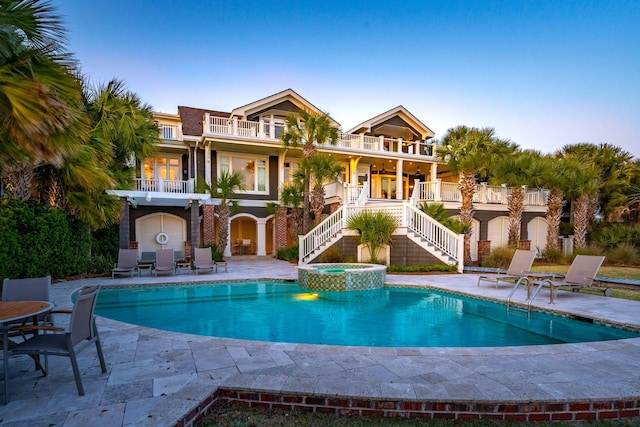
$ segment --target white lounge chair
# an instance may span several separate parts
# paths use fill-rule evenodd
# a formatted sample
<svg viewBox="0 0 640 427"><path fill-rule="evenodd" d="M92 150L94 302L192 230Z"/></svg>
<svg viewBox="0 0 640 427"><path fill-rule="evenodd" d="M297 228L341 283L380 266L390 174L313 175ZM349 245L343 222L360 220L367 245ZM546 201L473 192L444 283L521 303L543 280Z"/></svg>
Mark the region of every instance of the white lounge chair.
<svg viewBox="0 0 640 427"><path fill-rule="evenodd" d="M129 275L133 278L134 273L139 272L138 267L138 249L119 249L118 260L114 267L112 271L112 278L115 278L115 274L124 275Z"/></svg>
<svg viewBox="0 0 640 427"><path fill-rule="evenodd" d="M604 256L599 256L577 255L573 261L566 275L562 279L548 278L544 279L539 282L537 287L531 297L530 302L533 300L541 288L547 286L550 288L550 304L554 304L556 296L557 290L561 288L568 288L575 292L581 289L592 287L597 273L605 258Z"/></svg>
<svg viewBox="0 0 640 427"><path fill-rule="evenodd" d="M502 281L511 284L525 276L527 272L529 272L533 263L536 253L535 251L523 250L516 250L513 256L510 264L505 273L487 274L481 275L478 279L478 287L481 281L486 281L494 283L496 288L498 288L498 282Z"/></svg>
<svg viewBox="0 0 640 427"><path fill-rule="evenodd" d="M213 272L215 268L217 272L217 268L212 258L211 247L206 247L204 248L194 248L194 268L197 276L198 272L204 272L208 271Z"/></svg>

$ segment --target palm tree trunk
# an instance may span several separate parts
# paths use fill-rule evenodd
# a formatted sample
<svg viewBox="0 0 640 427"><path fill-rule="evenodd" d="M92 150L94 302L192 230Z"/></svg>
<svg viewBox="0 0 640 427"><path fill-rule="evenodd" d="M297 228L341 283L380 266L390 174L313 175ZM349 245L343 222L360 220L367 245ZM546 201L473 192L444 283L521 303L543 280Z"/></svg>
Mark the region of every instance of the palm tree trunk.
<svg viewBox="0 0 640 427"><path fill-rule="evenodd" d="M509 214L508 239L508 245L512 247L517 247L521 237L521 228L522 216L524 208L524 199L525 193L523 187L516 186L512 190L509 200L508 210Z"/></svg>
<svg viewBox="0 0 640 427"><path fill-rule="evenodd" d="M460 178L459 186L461 194L460 221L465 224L472 224L474 206L473 205L473 199L476 188L475 174L471 171L463 171ZM470 240L472 233L472 227L469 227L464 237L465 241L464 259L464 263L468 265L472 262L470 250Z"/></svg>
<svg viewBox="0 0 640 427"><path fill-rule="evenodd" d="M560 249L559 240L559 231L562 209L566 202L565 203L563 192L559 189L555 188L550 191L547 201L547 211L546 215L547 225L546 249L552 250L556 250Z"/></svg>
<svg viewBox="0 0 640 427"><path fill-rule="evenodd" d="M589 223L589 213L590 195L584 194L577 199L574 215L574 246L579 249L586 247L586 234Z"/></svg>
<svg viewBox="0 0 640 427"><path fill-rule="evenodd" d="M224 253L226 249L228 242L229 223L230 211L230 206L226 204L222 203L217 207L218 215L218 240L217 245L220 251Z"/></svg>

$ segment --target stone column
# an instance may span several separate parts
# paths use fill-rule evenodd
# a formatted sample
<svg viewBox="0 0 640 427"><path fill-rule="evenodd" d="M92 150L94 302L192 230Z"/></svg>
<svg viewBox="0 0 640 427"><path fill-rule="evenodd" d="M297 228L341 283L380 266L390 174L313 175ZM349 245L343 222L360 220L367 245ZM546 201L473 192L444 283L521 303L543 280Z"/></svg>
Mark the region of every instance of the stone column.
<svg viewBox="0 0 640 427"><path fill-rule="evenodd" d="M121 206L121 210L119 226L119 248L124 249L130 248L130 223L129 208L129 204L126 197L121 197L120 200L122 204Z"/></svg>
<svg viewBox="0 0 640 427"><path fill-rule="evenodd" d="M257 239L256 256L266 256L266 219L261 218L256 220L257 224Z"/></svg>

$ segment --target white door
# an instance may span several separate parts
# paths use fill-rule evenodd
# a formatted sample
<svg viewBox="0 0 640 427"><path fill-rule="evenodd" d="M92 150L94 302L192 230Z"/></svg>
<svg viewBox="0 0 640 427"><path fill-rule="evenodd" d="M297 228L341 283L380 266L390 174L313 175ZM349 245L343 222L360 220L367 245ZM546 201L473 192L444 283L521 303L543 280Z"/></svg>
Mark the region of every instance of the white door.
<svg viewBox="0 0 640 427"><path fill-rule="evenodd" d="M167 249L172 248L176 251L184 251L184 243L186 240L186 220L171 214L161 213L157 213L142 217L136 220L136 234L139 247L139 252L152 252L158 249Z"/></svg>
<svg viewBox="0 0 640 427"><path fill-rule="evenodd" d="M548 225L546 219L542 217L537 217L530 221L527 225L528 238L531 242L531 250L536 250L539 255L545 250L546 246L546 238Z"/></svg>
<svg viewBox="0 0 640 427"><path fill-rule="evenodd" d="M488 227L487 238L491 243L491 248L494 249L501 246L506 246L508 243L508 217L503 216L492 219L488 223Z"/></svg>

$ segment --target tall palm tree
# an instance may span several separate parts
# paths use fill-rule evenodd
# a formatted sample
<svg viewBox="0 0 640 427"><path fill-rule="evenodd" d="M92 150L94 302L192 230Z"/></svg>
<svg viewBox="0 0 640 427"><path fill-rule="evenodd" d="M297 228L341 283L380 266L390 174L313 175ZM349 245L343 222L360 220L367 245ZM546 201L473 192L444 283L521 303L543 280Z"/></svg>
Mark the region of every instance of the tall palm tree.
<svg viewBox="0 0 640 427"><path fill-rule="evenodd" d="M82 112L81 85L75 74L75 62L64 49L66 35L59 16L49 2L36 0L5 0L0 3L0 158L0 167L24 160L37 164L41 161L60 166L65 154L73 152L81 141L85 140L88 124Z"/></svg>
<svg viewBox="0 0 640 427"><path fill-rule="evenodd" d="M317 150L317 145L329 144L334 145L338 142L338 129L334 127L328 113L319 114L303 109L297 114L292 114L286 117L286 129L279 137L283 147L288 148L292 147L296 148L301 147L303 159L309 159ZM308 233L310 226L310 195L311 175L307 173L303 184L303 233Z"/></svg>
<svg viewBox="0 0 640 427"><path fill-rule="evenodd" d="M437 151L437 159L446 163L451 171L459 175L459 187L461 194L460 223L471 224L474 210L473 199L476 189L476 175L482 175L488 178L492 166L496 163L498 159L515 151L517 146L509 141L497 138L492 128L469 128L465 126L450 129L444 137L441 146ZM470 248L471 226L465 234L464 262L468 264L471 262Z"/></svg>
<svg viewBox="0 0 640 427"><path fill-rule="evenodd" d="M574 236L574 246L579 249L586 247L586 235L592 218L590 216L592 201L598 190L598 173L593 164L585 163L580 159L569 156L564 159L569 167L567 171L568 179L566 182L566 196L575 201L573 212Z"/></svg>
<svg viewBox="0 0 640 427"><path fill-rule="evenodd" d="M242 174L238 172L231 173L227 170L221 171L213 185L209 190L212 197L219 199L219 205L217 206L218 216L218 238L217 245L220 250L224 251L228 244L229 224L229 219L233 211L237 206L237 202L231 200L237 191L245 190L244 178Z"/></svg>
<svg viewBox="0 0 640 427"><path fill-rule="evenodd" d="M540 175L540 164L537 160L540 156L538 152L525 151L523 152L517 152L510 156L505 156L498 162L493 170L493 179L496 183L505 184L512 188L508 200L509 223L508 228L508 246L517 247L521 237L521 229L522 217L525 207L525 191L524 186L529 185L537 185L536 181L536 177Z"/></svg>
<svg viewBox="0 0 640 427"><path fill-rule="evenodd" d="M302 233L303 221L303 213L301 209L303 198L302 179L295 179L287 185L283 187L280 193L280 201L282 205L290 208L289 223L289 230L290 236L295 243L295 237Z"/></svg>
<svg viewBox="0 0 640 427"><path fill-rule="evenodd" d="M311 209L314 215L315 226L321 222L321 216L325 206L325 185L336 181L342 175L344 168L335 157L317 152L308 159L313 183L313 187L311 191L310 200Z"/></svg>

